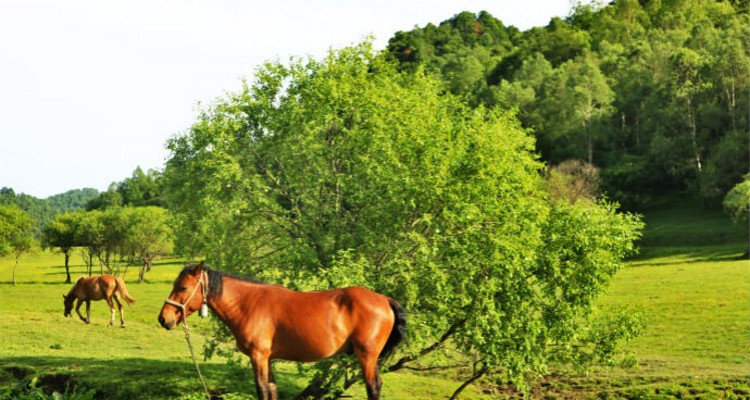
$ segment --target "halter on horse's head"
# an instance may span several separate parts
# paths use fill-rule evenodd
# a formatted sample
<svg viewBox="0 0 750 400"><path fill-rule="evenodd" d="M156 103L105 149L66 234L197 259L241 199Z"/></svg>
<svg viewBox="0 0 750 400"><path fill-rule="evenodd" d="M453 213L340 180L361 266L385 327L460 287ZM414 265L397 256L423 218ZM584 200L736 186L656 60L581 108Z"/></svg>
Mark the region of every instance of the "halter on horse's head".
<svg viewBox="0 0 750 400"><path fill-rule="evenodd" d="M173 289L168 298L164 301L165 305L163 306L158 318L159 323L166 329L171 329L179 322L185 323L187 317L195 311L200 309L200 315L203 317L207 316L208 284L209 284L208 273L208 269L202 261L200 264L187 266L180 274L174 283ZM200 287L201 296L196 296ZM174 307L168 307L170 305Z"/></svg>

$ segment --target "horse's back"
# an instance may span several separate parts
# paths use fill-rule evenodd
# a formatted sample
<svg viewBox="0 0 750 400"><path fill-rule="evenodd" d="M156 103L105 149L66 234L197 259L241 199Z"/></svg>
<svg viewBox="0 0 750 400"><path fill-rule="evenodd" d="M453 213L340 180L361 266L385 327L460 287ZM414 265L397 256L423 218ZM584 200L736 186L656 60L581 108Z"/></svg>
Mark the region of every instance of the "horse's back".
<svg viewBox="0 0 750 400"><path fill-rule="evenodd" d="M88 277L84 276L80 277L76 282L75 286L76 294L79 298L86 300L101 300L109 296L115 289L117 285L115 276L110 275L103 275L99 276L92 276Z"/></svg>

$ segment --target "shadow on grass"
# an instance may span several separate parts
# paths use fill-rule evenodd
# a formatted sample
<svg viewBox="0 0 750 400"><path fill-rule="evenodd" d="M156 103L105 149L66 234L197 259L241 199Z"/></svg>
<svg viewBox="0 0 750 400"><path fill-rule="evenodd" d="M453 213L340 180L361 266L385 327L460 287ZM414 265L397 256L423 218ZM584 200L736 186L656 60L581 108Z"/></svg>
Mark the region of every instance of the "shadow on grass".
<svg viewBox="0 0 750 400"><path fill-rule="evenodd" d="M639 254L631 259L631 265L637 266L642 265L649 265L654 266L704 262L722 262L733 261L742 259L743 254L747 248L747 244L737 243L730 243L722 245L696 246L646 246L642 247Z"/></svg>
<svg viewBox="0 0 750 400"><path fill-rule="evenodd" d="M203 392L193 364L189 362L147 359L143 358L107 359L63 357L8 357L0 359L0 388L28 384L33 378L48 393L55 391L64 392L67 387L96 390L96 398L109 399L170 399ZM201 363L201 369L211 394L217 398L228 393L234 393L246 396L255 394L251 368L212 363ZM299 392L303 389L289 374L277 374L279 393L283 399Z"/></svg>

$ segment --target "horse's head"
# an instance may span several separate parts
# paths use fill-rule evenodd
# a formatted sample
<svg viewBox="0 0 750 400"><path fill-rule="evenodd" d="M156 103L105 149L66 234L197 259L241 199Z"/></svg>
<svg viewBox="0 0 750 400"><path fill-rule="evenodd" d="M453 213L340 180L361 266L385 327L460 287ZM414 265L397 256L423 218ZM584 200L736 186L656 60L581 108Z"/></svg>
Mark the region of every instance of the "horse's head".
<svg viewBox="0 0 750 400"><path fill-rule="evenodd" d="M67 317L71 316L72 311L73 307L73 303L75 299L75 297L72 293L68 295L63 295L64 301L64 316Z"/></svg>
<svg viewBox="0 0 750 400"><path fill-rule="evenodd" d="M175 325L185 320L190 314L199 309L204 301L207 294L208 280L207 269L202 261L200 264L186 266L174 282L173 289L161 310L158 317L158 321L165 329L169 330L175 327Z"/></svg>

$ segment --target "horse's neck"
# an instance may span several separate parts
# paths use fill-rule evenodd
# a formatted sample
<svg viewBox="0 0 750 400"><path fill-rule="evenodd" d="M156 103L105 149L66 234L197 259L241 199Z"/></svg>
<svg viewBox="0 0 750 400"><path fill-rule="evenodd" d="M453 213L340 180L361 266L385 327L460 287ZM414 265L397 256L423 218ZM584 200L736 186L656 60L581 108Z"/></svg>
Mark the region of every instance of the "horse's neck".
<svg viewBox="0 0 750 400"><path fill-rule="evenodd" d="M78 296L79 290L78 291L79 282L75 282L77 283L72 287L68 293L68 297L72 296L75 298L79 297Z"/></svg>
<svg viewBox="0 0 750 400"><path fill-rule="evenodd" d="M246 312L247 304L251 304L258 295L256 288L259 284L239 280L229 277L223 277L223 287L222 294L219 298L211 297L207 300L208 305L227 326L232 330L241 322L244 313Z"/></svg>
<svg viewBox="0 0 750 400"><path fill-rule="evenodd" d="M73 286L70 290L68 294L68 296L73 296L77 298L80 297L84 297L83 295L85 291L82 286L84 284L85 278L86 277L82 276L78 278ZM83 296L79 296L80 293Z"/></svg>

